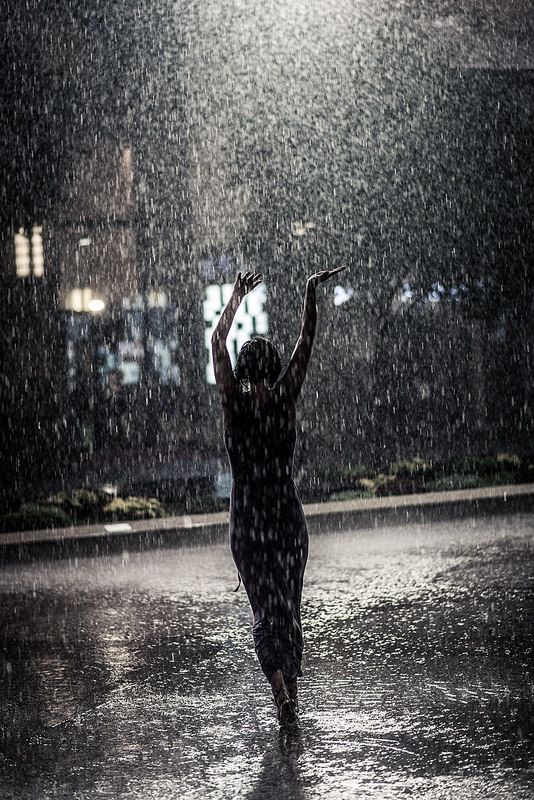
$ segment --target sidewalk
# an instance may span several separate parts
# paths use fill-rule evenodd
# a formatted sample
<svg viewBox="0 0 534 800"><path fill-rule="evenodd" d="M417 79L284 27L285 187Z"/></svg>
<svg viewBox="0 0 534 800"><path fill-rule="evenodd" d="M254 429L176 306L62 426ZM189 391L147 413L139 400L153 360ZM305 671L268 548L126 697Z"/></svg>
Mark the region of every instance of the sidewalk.
<svg viewBox="0 0 534 800"><path fill-rule="evenodd" d="M162 519L103 524L0 534L0 563L4 562L63 557L96 556L124 550L140 550L148 548L176 546L182 544L209 544L227 537L228 512L212 514L168 517ZM359 500L327 502L303 505L310 533L333 532L341 530L457 518L487 513L499 513L517 511L532 511L534 507L534 484L515 484L477 489L435 492Z"/></svg>

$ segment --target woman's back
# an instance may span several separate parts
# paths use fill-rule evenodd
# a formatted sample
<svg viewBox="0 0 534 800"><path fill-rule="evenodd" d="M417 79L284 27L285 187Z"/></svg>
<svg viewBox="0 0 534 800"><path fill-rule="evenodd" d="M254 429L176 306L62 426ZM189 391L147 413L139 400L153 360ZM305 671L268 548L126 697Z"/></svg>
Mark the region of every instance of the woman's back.
<svg viewBox="0 0 534 800"><path fill-rule="evenodd" d="M288 406L288 401L281 396L280 392L275 390L260 403L250 392L240 392L234 399L230 426L225 432L225 442L229 457L234 480L265 480L271 482L291 478L296 437L292 414Z"/></svg>

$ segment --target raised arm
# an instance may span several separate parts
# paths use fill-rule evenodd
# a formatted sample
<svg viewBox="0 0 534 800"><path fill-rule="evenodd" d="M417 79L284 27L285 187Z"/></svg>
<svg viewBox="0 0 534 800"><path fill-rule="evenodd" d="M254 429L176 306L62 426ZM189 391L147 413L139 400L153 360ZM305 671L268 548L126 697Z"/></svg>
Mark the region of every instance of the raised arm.
<svg viewBox="0 0 534 800"><path fill-rule="evenodd" d="M287 369L280 382L281 388L295 400L299 395L305 379L314 341L317 318L316 295L316 286L346 268L340 267L335 269L322 271L313 275L307 280L305 293L304 304L300 334L296 344Z"/></svg>
<svg viewBox="0 0 534 800"><path fill-rule="evenodd" d="M223 404L238 390L238 383L234 375L228 351L226 345L226 341L239 306L246 294L254 289L262 281L262 276L256 273L248 272L243 276L238 272L231 296L216 326L211 339L213 360L216 383L221 393Z"/></svg>

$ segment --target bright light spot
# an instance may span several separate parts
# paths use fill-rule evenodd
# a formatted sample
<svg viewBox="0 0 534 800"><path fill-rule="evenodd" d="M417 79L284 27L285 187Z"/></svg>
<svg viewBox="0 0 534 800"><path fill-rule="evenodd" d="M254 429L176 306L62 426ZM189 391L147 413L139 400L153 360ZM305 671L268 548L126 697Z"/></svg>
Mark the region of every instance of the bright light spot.
<svg viewBox="0 0 534 800"><path fill-rule="evenodd" d="M429 399L431 393L429 384L425 382L420 382L419 385L419 390L420 396L422 400L426 400Z"/></svg>
<svg viewBox="0 0 534 800"><path fill-rule="evenodd" d="M155 291L154 290L149 292L148 297L148 306L151 308L166 308L168 304L168 297L166 292L161 290Z"/></svg>
<svg viewBox="0 0 534 800"><path fill-rule="evenodd" d="M44 274L44 253L42 235L42 226L35 226L32 228L31 245L31 249L33 268L33 274L37 277L42 277Z"/></svg>
<svg viewBox="0 0 534 800"><path fill-rule="evenodd" d="M14 237L15 251L16 273L17 277L26 277L30 275L30 242L23 229L21 227Z"/></svg>
<svg viewBox="0 0 534 800"><path fill-rule="evenodd" d="M72 290L67 296L65 303L65 307L69 310L77 312L83 311L83 296L82 289L77 288Z"/></svg>
<svg viewBox="0 0 534 800"><path fill-rule="evenodd" d="M85 247L90 246L92 241L90 237L84 237L80 239L78 243L79 247Z"/></svg>
<svg viewBox="0 0 534 800"><path fill-rule="evenodd" d="M123 375L123 384L128 385L139 383L141 371L141 366L144 356L144 351L140 341L120 341L118 348L118 365Z"/></svg>
<svg viewBox="0 0 534 800"><path fill-rule="evenodd" d="M351 287L346 288L342 286L338 285L334 287L334 305L339 306L349 301L354 295L354 289Z"/></svg>
<svg viewBox="0 0 534 800"><path fill-rule="evenodd" d="M268 331L268 318L264 308L266 300L266 293L264 285L260 284L255 290L246 295L237 312L227 340L227 346L234 364L242 344L257 335L265 335ZM206 326L205 331L205 345L209 355L209 360L206 373L207 381L211 384L215 383L211 349L211 337L221 314L233 291L233 284L211 284L206 287L206 293L203 308Z"/></svg>
<svg viewBox="0 0 534 800"><path fill-rule="evenodd" d="M413 298L414 294L409 283L404 283L400 297L401 302L406 303L410 302Z"/></svg>
<svg viewBox="0 0 534 800"><path fill-rule="evenodd" d="M105 303L102 299L98 298L94 298L89 301L87 306L89 311L93 313L98 313L102 311L105 307Z"/></svg>
<svg viewBox="0 0 534 800"><path fill-rule="evenodd" d="M314 223L310 221L304 222L299 220L291 223L291 229L292 235L300 237L305 235L308 231L312 230L316 227Z"/></svg>
<svg viewBox="0 0 534 800"><path fill-rule="evenodd" d="M65 300L65 305L66 309L79 313L84 312L98 313L104 310L106 303L101 297L96 296L91 288L75 288L68 293Z"/></svg>

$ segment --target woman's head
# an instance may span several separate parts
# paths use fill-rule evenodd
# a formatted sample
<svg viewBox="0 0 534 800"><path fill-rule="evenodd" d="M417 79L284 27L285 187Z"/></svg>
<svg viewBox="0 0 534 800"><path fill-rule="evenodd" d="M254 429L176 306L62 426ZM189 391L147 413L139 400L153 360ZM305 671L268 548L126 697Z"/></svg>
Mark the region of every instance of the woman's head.
<svg viewBox="0 0 534 800"><path fill-rule="evenodd" d="M264 382L272 386L276 381L281 371L281 361L277 350L270 341L262 337L257 337L243 344L238 355L235 371L236 378L240 381L247 381L253 384L258 384Z"/></svg>

